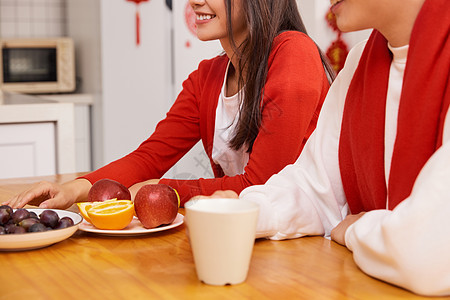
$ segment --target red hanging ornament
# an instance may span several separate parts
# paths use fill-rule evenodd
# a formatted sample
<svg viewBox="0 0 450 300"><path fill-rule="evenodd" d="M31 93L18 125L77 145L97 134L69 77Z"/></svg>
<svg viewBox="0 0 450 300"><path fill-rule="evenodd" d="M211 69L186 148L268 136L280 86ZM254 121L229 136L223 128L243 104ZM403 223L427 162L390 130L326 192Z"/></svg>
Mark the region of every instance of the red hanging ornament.
<svg viewBox="0 0 450 300"><path fill-rule="evenodd" d="M346 58L348 54L348 50L347 46L344 41L340 38L340 34L337 39L334 41L332 43L328 49L326 53L327 56L336 74L340 72L340 71L344 66Z"/></svg>
<svg viewBox="0 0 450 300"><path fill-rule="evenodd" d="M150 0L127 0L125 1L134 2L136 5L136 45L139 45L140 43L140 19L139 8L139 4L142 2L147 2Z"/></svg>
<svg viewBox="0 0 450 300"><path fill-rule="evenodd" d="M342 68L343 68L346 58L348 54L348 47L342 38L342 33L337 26L336 20L335 16L330 9L326 15L326 20L328 24L333 30L333 31L337 32L337 40L333 41L329 48L327 49L326 54L330 62L336 73L339 73Z"/></svg>
<svg viewBox="0 0 450 300"><path fill-rule="evenodd" d="M336 18L335 14L330 10L329 9L325 17L328 24L334 31L339 32L340 32L339 28L337 27Z"/></svg>

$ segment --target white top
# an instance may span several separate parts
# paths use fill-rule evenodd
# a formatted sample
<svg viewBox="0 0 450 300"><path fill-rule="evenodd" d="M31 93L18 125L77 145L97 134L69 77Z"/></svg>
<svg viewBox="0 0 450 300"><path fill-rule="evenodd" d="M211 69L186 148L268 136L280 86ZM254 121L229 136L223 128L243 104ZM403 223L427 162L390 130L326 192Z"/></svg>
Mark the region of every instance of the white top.
<svg viewBox="0 0 450 300"><path fill-rule="evenodd" d="M368 212L347 229L345 240L347 246L353 253L355 261L362 270L372 276L408 289L420 294L433 295L450 295L450 193L450 109L444 124L443 145L427 162L415 182L411 196L406 199L393 210L376 210ZM338 157L339 141L344 105L347 91L365 45L365 41L355 46L348 55L344 69L340 72L328 93L321 112L316 129L307 142L298 160L270 178L265 185L253 186L245 189L239 197L261 204L257 228L257 237L266 237L275 240L293 238L309 235L322 235L329 238L331 230L342 221L349 212L341 180ZM400 95L397 88L402 86L403 70L397 56L404 56L404 49L392 49L395 57L391 70L387 100L386 139L386 152L392 154L393 140L397 122L396 108ZM390 162L385 167L389 170Z"/></svg>
<svg viewBox="0 0 450 300"><path fill-rule="evenodd" d="M393 54L393 58L390 69L388 88L387 92L386 113L385 136L385 152L384 156L385 166L385 179L388 181L395 140L397 132L397 118L399 109L399 105L402 87L403 77L406 65L407 56L409 48L409 45L394 48L388 45ZM386 203L386 208L388 208L388 203Z"/></svg>
<svg viewBox="0 0 450 300"><path fill-rule="evenodd" d="M247 164L249 159L249 155L246 151L246 147L242 147L239 151L229 148L229 142L233 136L234 131L238 120L240 104L239 103L239 95L243 99L244 95L242 90L230 97L226 97L226 79L230 64L229 62L227 68L225 75L224 81L219 98L216 110L215 127L212 154L212 158L215 163L220 165L225 175L230 176L236 176L244 173L244 168Z"/></svg>

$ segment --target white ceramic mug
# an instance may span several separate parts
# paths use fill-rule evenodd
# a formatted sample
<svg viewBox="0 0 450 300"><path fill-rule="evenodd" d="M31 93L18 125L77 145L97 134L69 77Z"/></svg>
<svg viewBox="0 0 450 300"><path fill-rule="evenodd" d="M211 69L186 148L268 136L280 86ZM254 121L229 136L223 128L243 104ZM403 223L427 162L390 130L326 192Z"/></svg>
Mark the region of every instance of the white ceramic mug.
<svg viewBox="0 0 450 300"><path fill-rule="evenodd" d="M247 276L254 244L255 240L255 233L259 209L259 206L254 202L237 199L227 198L221 198L217 199L203 199L191 200L185 204L186 214L186 221L190 243L192 250L198 278L206 284L217 285L236 284L244 282Z"/></svg>

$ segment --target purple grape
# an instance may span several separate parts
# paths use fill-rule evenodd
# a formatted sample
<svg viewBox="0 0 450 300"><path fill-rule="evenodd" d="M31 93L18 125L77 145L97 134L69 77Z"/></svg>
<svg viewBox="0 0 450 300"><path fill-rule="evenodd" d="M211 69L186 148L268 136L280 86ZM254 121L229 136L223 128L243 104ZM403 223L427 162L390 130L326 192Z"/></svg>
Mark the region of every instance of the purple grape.
<svg viewBox="0 0 450 300"><path fill-rule="evenodd" d="M6 233L9 234L17 234L26 233L26 230L22 227L18 226L14 224L8 224L6 228Z"/></svg>
<svg viewBox="0 0 450 300"><path fill-rule="evenodd" d="M20 226L16 226L14 232L11 233L16 234L22 234L27 232L26 229Z"/></svg>
<svg viewBox="0 0 450 300"><path fill-rule="evenodd" d="M11 218L11 214L6 210L8 209L1 208L0 211L0 225L4 225L8 223L8 222Z"/></svg>
<svg viewBox="0 0 450 300"><path fill-rule="evenodd" d="M43 232L48 230L46 226L44 224L40 223L36 223L32 225L28 230L28 232Z"/></svg>
<svg viewBox="0 0 450 300"><path fill-rule="evenodd" d="M7 234L19 234L29 232L41 232L49 230L67 228L75 225L71 217L67 217L59 218L58 214L52 210L43 210L39 217L38 217L36 213L22 208L14 210L10 207L6 205L0 205L0 235Z"/></svg>
<svg viewBox="0 0 450 300"><path fill-rule="evenodd" d="M58 224L55 229L60 229L70 227L74 225L74 224L73 220L69 217L65 217L61 218Z"/></svg>
<svg viewBox="0 0 450 300"><path fill-rule="evenodd" d="M34 211L30 211L30 218L32 218L39 219L39 218L35 212Z"/></svg>
<svg viewBox="0 0 450 300"><path fill-rule="evenodd" d="M30 217L30 214L28 210L22 208L18 208L13 214L12 217L13 221L15 224L19 224L21 221Z"/></svg>
<svg viewBox="0 0 450 300"><path fill-rule="evenodd" d="M11 216L13 213L13 209L8 205L2 205L1 204L0 209L6 209Z"/></svg>
<svg viewBox="0 0 450 300"><path fill-rule="evenodd" d="M40 222L44 225L48 227L55 228L58 224L59 220L59 216L58 215L55 211L51 210L44 210L40 215Z"/></svg>
<svg viewBox="0 0 450 300"><path fill-rule="evenodd" d="M19 226L23 227L24 229L28 231L29 228L33 225L40 222L38 221L40 220L33 218L29 218L22 220L19 224Z"/></svg>
<svg viewBox="0 0 450 300"><path fill-rule="evenodd" d="M16 225L14 224L6 224L4 227L7 234L13 233L13 232L15 229Z"/></svg>

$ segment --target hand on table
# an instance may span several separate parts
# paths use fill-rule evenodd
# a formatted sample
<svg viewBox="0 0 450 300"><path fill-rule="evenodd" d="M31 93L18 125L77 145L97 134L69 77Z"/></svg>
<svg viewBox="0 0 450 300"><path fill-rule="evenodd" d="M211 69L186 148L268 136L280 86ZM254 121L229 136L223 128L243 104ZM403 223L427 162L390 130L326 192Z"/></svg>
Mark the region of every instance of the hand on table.
<svg viewBox="0 0 450 300"><path fill-rule="evenodd" d="M355 222L365 214L365 212L361 212L361 213L354 215L347 215L345 219L338 224L331 232L331 239L340 244L346 247L345 242L345 234L349 226L353 224Z"/></svg>
<svg viewBox="0 0 450 300"><path fill-rule="evenodd" d="M190 200L202 199L206 199L225 198L239 198L238 194L235 192L231 190L219 190L215 192L212 195L208 196L201 195L192 197Z"/></svg>
<svg viewBox="0 0 450 300"><path fill-rule="evenodd" d="M151 179L149 180L137 183L129 187L129 192L130 190L132 200L134 200L136 194L141 187L148 184L158 184L160 180L161 179Z"/></svg>
<svg viewBox="0 0 450 300"><path fill-rule="evenodd" d="M43 181L33 184L29 189L22 192L3 203L12 207L13 208L19 208L23 207L27 204L32 204L39 205L40 208L52 208L67 209L76 202L87 198L87 195L92 184L87 179L77 179L63 184L60 184Z"/></svg>
<svg viewBox="0 0 450 300"><path fill-rule="evenodd" d="M239 198L237 193L231 190L218 190L211 195L209 196L200 195L192 197L189 201L191 200L206 199L210 199L213 201L214 199L223 198ZM189 238L189 230L187 226L186 227L186 234ZM185 220L184 220L186 223L186 218L187 216L185 214Z"/></svg>

